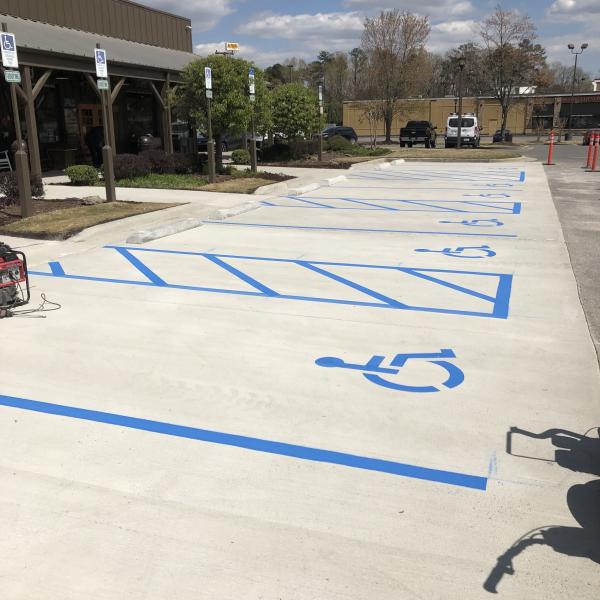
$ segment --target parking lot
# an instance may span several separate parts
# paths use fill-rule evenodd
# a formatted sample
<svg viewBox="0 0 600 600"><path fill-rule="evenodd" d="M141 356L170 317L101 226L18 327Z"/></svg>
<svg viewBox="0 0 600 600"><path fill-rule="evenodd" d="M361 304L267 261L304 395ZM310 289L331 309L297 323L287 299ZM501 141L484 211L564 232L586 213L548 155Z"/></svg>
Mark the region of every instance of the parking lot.
<svg viewBox="0 0 600 600"><path fill-rule="evenodd" d="M556 432L572 440L600 425L598 367L561 229L542 167L529 161L493 164L373 163L348 171L345 180L313 190L259 201L255 210L139 246L120 241L31 264L35 299L43 292L63 308L44 319L12 319L1 323L11 352L0 394L2 420L0 573L5 598L255 599L481 599L493 592L509 599L596 598L600 579L597 544L572 500L595 474L578 456L566 463L555 456Z"/></svg>

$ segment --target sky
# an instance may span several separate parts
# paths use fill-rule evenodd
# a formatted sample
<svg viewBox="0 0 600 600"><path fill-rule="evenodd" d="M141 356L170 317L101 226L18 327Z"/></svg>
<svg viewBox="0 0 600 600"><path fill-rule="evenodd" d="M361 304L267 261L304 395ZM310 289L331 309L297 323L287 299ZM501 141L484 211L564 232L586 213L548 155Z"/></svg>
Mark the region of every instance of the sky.
<svg viewBox="0 0 600 600"><path fill-rule="evenodd" d="M292 57L314 60L320 50L334 51L348 51L359 45L365 17L373 15L384 9L397 8L430 16L431 33L428 45L430 51L443 52L462 43L477 40L479 24L486 15L492 13L498 0L304 0L300 2L265 0L137 0L147 5L187 17L192 19L195 53L206 55L224 47L225 41L238 42L241 48L239 56L254 61L260 66L265 67ZM539 41L546 47L549 60L572 64L573 59L566 45L573 42L577 48L586 41L590 46L579 59L579 65L596 78L600 75L600 0L506 0L501 3L504 9L513 9L530 16L537 27Z"/></svg>

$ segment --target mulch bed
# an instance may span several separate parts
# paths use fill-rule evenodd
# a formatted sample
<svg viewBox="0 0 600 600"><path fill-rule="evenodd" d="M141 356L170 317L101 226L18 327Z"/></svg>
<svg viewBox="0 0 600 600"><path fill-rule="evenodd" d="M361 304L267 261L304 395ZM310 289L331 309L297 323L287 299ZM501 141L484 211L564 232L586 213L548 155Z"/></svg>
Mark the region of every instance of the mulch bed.
<svg viewBox="0 0 600 600"><path fill-rule="evenodd" d="M56 210L79 206L83 204L82 200L74 198L63 200L55 200L33 199L33 215L52 212ZM11 205L0 209L0 227L21 220L21 209L20 205Z"/></svg>

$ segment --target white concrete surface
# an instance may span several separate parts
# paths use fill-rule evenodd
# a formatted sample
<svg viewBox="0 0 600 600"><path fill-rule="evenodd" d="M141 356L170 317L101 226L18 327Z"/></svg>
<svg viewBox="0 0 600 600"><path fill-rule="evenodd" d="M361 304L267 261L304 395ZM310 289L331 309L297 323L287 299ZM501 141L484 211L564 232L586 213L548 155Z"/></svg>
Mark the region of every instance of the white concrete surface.
<svg viewBox="0 0 600 600"><path fill-rule="evenodd" d="M571 461L575 470L558 465L550 440L512 435L512 455L506 452L507 433L512 425L538 434L554 427L582 433L600 423L600 382L598 367L559 225L542 168L535 164L438 165L405 163L380 172L373 164L352 171L347 181L303 194L306 203L284 197L267 200L262 208L129 250L143 265L142 272L116 250L89 243L28 246L33 270L50 274L49 261L58 261L67 274L91 279L32 276L35 302L41 292L64 306L44 319L15 319L0 322L14 358L6 362L0 404L9 396L351 454L485 479L486 490L362 469L94 422L0 406L0 524L4 533L0 546L3 595L11 600L100 598L214 600L274 598L301 600L482 599L491 595L482 587L500 556L532 529L552 525L546 544L531 545L514 558L514 575L504 575L497 585L498 597L514 600L597 599L600 582L599 566L588 557L592 545L567 504L567 494L595 479L583 462ZM453 388L443 388L444 368L416 360L391 379L407 386L435 385L444 391L425 394L374 386L359 370L318 367L314 360L331 355L364 367L374 355L391 360L396 354L436 352L452 348L465 382ZM513 276L508 318L486 317L500 279ZM442 249L488 246L496 255L476 260L444 255ZM463 225L462 220L497 218L503 226ZM522 214L511 214L496 202L521 202ZM149 285L149 270L169 285ZM410 306L383 307L385 296ZM280 295L258 293L256 281ZM508 193L509 199L476 196ZM112 242L123 244L118 230ZM321 268L339 278L324 277Z"/></svg>

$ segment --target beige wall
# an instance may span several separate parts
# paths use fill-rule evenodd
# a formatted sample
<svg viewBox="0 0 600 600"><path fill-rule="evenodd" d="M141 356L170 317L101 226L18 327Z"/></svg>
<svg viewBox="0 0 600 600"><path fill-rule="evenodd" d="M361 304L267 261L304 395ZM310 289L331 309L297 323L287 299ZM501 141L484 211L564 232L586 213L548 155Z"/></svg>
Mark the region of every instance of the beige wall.
<svg viewBox="0 0 600 600"><path fill-rule="evenodd" d="M408 120L429 120L437 127L440 134L444 132L449 114L455 111L455 103L453 98L444 99L422 99L402 101L402 113L394 118L392 128L393 137L398 137L400 128L404 126ZM472 112L478 114L481 127L485 135L492 134L501 126L501 112L499 103L491 99L464 98L463 103L463 112ZM343 104L343 124L354 128L358 135L366 136L370 134L369 123L364 116L365 107L367 103L362 101L350 101ZM516 133L525 133L526 114L529 98L515 101L509 113L507 128ZM377 126L377 135L384 135L384 124L382 120Z"/></svg>

